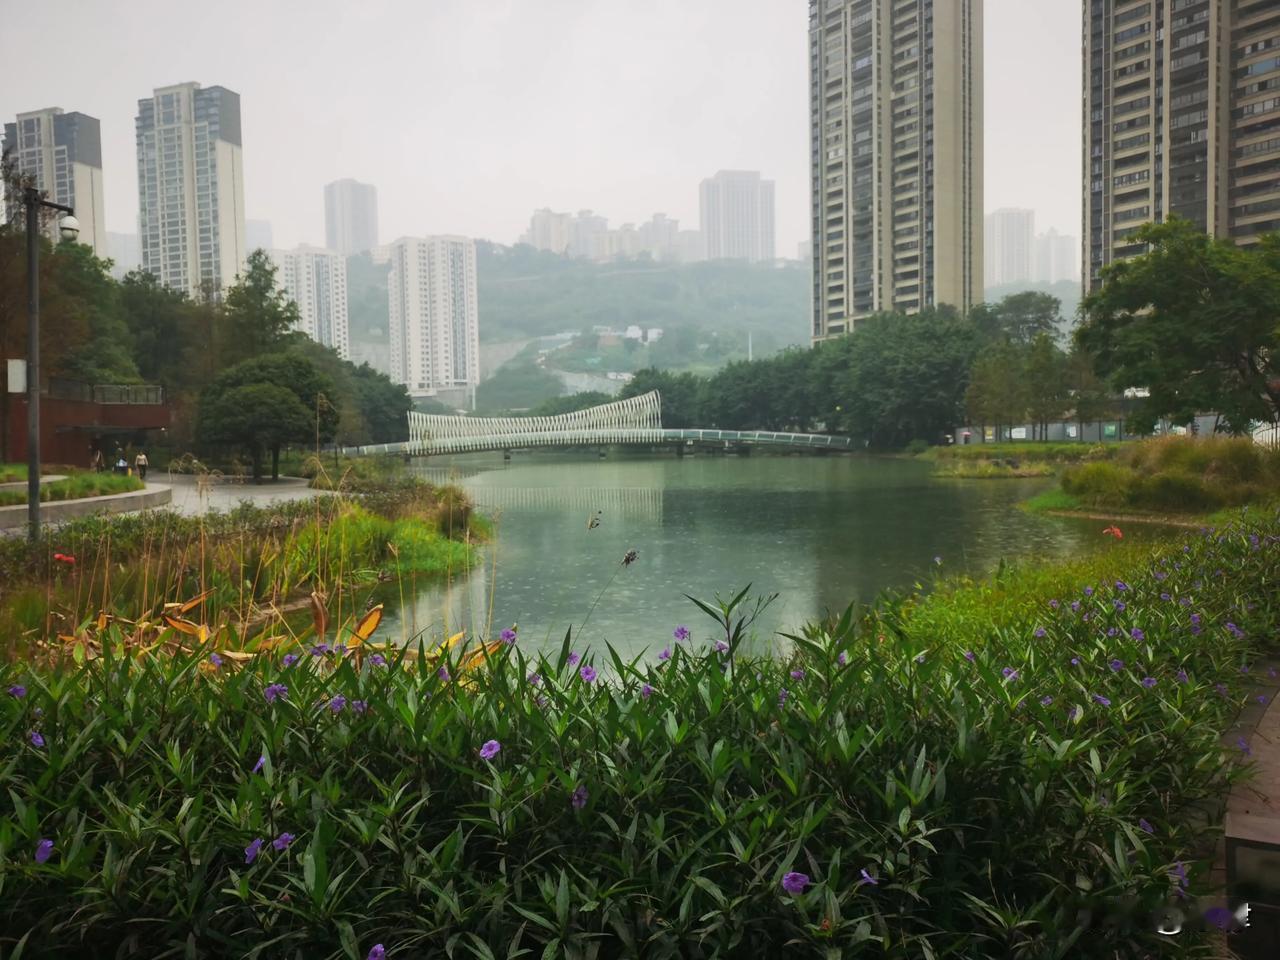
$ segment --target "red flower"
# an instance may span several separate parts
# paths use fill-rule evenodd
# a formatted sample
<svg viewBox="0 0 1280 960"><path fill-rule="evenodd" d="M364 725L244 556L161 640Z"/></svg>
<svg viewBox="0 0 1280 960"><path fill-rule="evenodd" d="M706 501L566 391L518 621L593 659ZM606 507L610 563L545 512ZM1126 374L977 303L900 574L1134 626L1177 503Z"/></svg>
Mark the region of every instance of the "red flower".
<svg viewBox="0 0 1280 960"><path fill-rule="evenodd" d="M1118 540L1122 539L1123 535L1120 529L1113 525L1106 528L1102 531L1104 535L1109 535Z"/></svg>

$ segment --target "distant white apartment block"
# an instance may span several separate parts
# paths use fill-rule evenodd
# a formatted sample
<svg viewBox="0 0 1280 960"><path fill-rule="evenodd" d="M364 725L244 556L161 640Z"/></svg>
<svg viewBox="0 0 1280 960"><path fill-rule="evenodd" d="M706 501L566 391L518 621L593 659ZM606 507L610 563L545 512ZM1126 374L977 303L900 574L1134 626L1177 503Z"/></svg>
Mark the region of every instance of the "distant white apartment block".
<svg viewBox="0 0 1280 960"><path fill-rule="evenodd" d="M298 329L318 343L333 348L343 359L352 359L349 331L346 257L333 250L302 245L293 250L272 250L270 256L279 270L278 281L288 296L297 304L299 315Z"/></svg>
<svg viewBox="0 0 1280 960"><path fill-rule="evenodd" d="M572 217L567 213L558 213L546 207L535 211L531 217L529 229L523 234L519 241L540 250L569 256L571 244L571 231Z"/></svg>
<svg viewBox="0 0 1280 960"><path fill-rule="evenodd" d="M1035 245L1034 210L1019 208L1002 208L986 215L984 235L984 286L991 287L1030 281L1033 276L1035 260Z"/></svg>
<svg viewBox="0 0 1280 960"><path fill-rule="evenodd" d="M1052 228L1036 237L1035 245L1034 280L1050 283L1062 281L1080 281L1080 273L1077 261L1079 249L1077 238L1071 235L1059 234L1057 229Z"/></svg>
<svg viewBox="0 0 1280 960"><path fill-rule="evenodd" d="M444 397L446 401L460 402L479 382L479 347L475 241L459 236L434 236L421 238L400 238L391 245L391 263L388 281L390 325L390 378L406 387L411 397Z"/></svg>
<svg viewBox="0 0 1280 960"><path fill-rule="evenodd" d="M707 259L739 259L751 262L772 261L775 257L775 218L774 181L762 179L758 171L720 171L700 184L700 223Z"/></svg>
<svg viewBox="0 0 1280 960"><path fill-rule="evenodd" d="M139 196L139 232L142 266L167 287L196 295L207 289L214 297L233 284L247 257L245 227L240 104L239 94L218 86L202 88L196 82L157 88L150 98L139 100L136 133Z"/></svg>
<svg viewBox="0 0 1280 960"><path fill-rule="evenodd" d="M34 178L36 189L46 193L50 200L73 208L80 225L79 242L89 245L98 257L108 257L104 210L100 127L98 119L77 112L67 113L57 107L18 114L15 122L4 124L4 150L10 153L18 171ZM12 222L19 220L21 213L15 197L7 198L7 218ZM59 216L50 218L48 229L51 238L57 241Z"/></svg>
<svg viewBox="0 0 1280 960"><path fill-rule="evenodd" d="M328 183L325 188L326 248L348 256L371 250L378 245L378 212L376 187L348 178Z"/></svg>

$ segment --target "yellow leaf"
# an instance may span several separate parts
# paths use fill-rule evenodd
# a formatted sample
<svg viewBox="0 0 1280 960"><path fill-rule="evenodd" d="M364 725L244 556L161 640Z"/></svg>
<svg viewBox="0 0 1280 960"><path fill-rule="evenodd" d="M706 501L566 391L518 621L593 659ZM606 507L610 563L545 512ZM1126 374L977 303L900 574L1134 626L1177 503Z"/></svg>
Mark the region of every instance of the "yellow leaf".
<svg viewBox="0 0 1280 960"><path fill-rule="evenodd" d="M498 640L487 644L483 644L473 651L464 656L459 662L459 669L466 671L483 664L485 660L503 646L502 641Z"/></svg>
<svg viewBox="0 0 1280 960"><path fill-rule="evenodd" d="M96 620L96 627L99 632L105 630L110 620L110 616L104 611L100 611Z"/></svg>
<svg viewBox="0 0 1280 960"><path fill-rule="evenodd" d="M185 602L180 602L166 603L163 609L167 612L171 612L179 616L188 613L204 602L213 591L210 589Z"/></svg>
<svg viewBox="0 0 1280 960"><path fill-rule="evenodd" d="M368 640L380 624L383 616L383 605L379 604L368 611L358 622L353 631L353 635L348 642L348 647L356 647Z"/></svg>
<svg viewBox="0 0 1280 960"><path fill-rule="evenodd" d="M164 614L163 617L168 626L182 633L193 636L201 636L202 629L207 631L207 629L190 621L185 619Z"/></svg>

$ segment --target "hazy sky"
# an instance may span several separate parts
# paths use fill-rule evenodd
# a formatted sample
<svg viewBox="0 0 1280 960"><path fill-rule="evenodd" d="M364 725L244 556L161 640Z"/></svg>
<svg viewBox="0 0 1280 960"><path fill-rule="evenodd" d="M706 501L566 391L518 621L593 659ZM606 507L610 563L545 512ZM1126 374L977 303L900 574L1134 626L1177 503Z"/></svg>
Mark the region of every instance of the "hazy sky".
<svg viewBox="0 0 1280 960"><path fill-rule="evenodd" d="M107 229L135 233L137 202L134 120L137 100L158 86L187 81L227 87L241 94L246 217L271 221L277 246L324 242L323 184L343 176L373 182L379 193L382 238L451 232L513 243L534 208L595 209L616 226L662 212L696 228L698 181L722 168L756 169L776 180L778 253L790 257L808 233L807 0L226 0L198 4L162 0L0 0L0 21L10 27L0 68L0 117L54 105L101 119ZM1080 0L985 0L986 207L1023 206L1037 210L1037 228L1079 234L1080 94Z"/></svg>

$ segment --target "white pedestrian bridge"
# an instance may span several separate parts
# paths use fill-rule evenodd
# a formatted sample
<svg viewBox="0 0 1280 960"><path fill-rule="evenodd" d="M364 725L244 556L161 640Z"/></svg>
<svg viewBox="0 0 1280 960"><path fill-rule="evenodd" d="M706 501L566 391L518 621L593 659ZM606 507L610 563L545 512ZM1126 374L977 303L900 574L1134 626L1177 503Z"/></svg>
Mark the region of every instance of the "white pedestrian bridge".
<svg viewBox="0 0 1280 960"><path fill-rule="evenodd" d="M623 444L646 445L709 444L721 446L775 446L796 448L850 450L850 438L826 435L768 431L745 431L702 429L664 429L661 425L661 399L657 390L642 395L560 415L541 417L509 417L497 418L435 415L409 412L409 440L405 442L344 447L344 455L374 455L383 454L421 456L458 453L556 447L597 447Z"/></svg>

